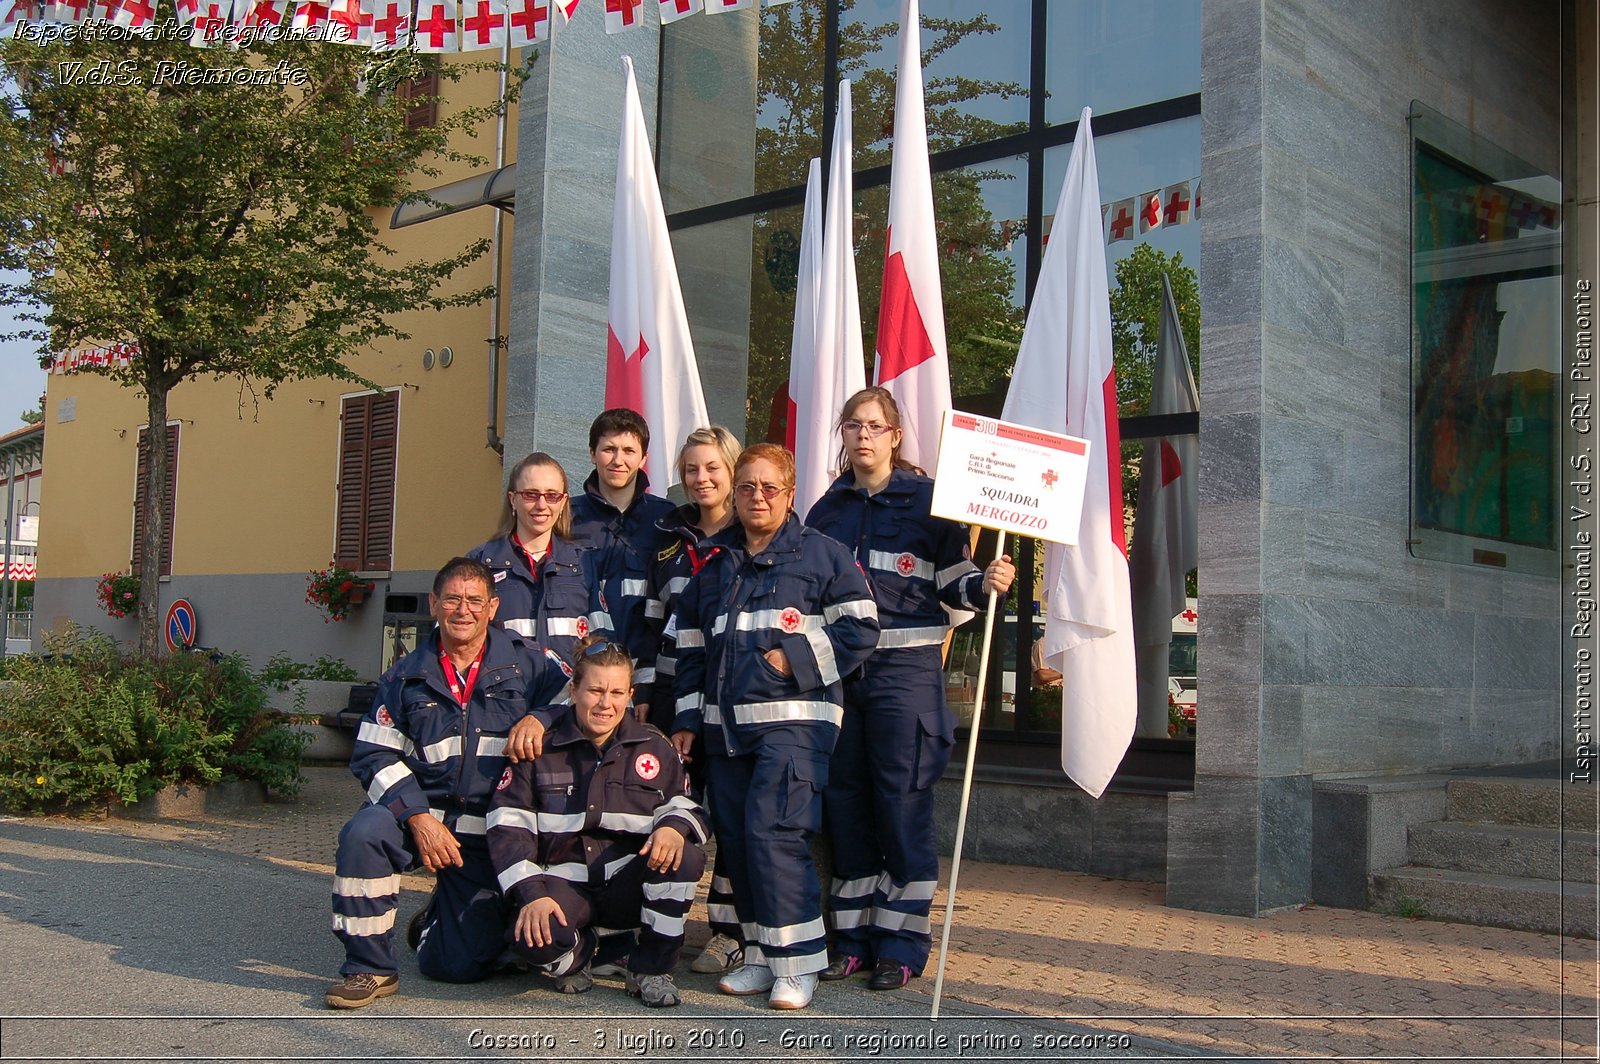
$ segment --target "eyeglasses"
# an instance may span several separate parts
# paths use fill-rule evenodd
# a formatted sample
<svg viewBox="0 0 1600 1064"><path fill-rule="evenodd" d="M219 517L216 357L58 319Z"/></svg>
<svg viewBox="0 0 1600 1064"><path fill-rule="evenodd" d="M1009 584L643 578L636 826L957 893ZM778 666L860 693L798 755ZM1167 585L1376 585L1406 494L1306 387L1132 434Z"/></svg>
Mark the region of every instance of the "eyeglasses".
<svg viewBox="0 0 1600 1064"><path fill-rule="evenodd" d="M464 597L460 595L451 594L440 597L438 601L446 612L454 612L464 606L473 615L481 615L487 607L490 600L482 597Z"/></svg>
<svg viewBox="0 0 1600 1064"><path fill-rule="evenodd" d="M753 498L758 490L765 499L772 500L784 492L791 489L787 486L772 484L759 484L748 482L737 484L734 490L740 498L748 500Z"/></svg>
<svg viewBox="0 0 1600 1064"><path fill-rule="evenodd" d="M862 435L870 439L878 438L895 427L894 426L879 422L864 422L857 420L850 420L840 423L841 432Z"/></svg>
<svg viewBox="0 0 1600 1064"><path fill-rule="evenodd" d="M606 642L597 642L586 646L579 657L585 659L612 652L626 656L631 660L631 655L627 648L617 643L608 641Z"/></svg>
<svg viewBox="0 0 1600 1064"><path fill-rule="evenodd" d="M566 498L568 493L563 491L512 490L511 494L518 496L525 502L531 504L542 501L552 507L557 505Z"/></svg>

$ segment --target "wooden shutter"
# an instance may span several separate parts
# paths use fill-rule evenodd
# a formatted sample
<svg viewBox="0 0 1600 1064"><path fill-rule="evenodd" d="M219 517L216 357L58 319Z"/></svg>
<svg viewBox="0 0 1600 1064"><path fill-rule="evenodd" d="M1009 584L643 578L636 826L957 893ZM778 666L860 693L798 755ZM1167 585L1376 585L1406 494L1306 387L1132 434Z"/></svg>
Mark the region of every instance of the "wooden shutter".
<svg viewBox="0 0 1600 1064"><path fill-rule="evenodd" d="M358 572L391 569L398 411L398 392L388 392L347 398L342 411L336 531L335 562Z"/></svg>
<svg viewBox="0 0 1600 1064"><path fill-rule="evenodd" d="M175 503L180 424L175 423L167 425L167 469L160 574L166 576L172 573L172 549L176 507ZM133 573L138 574L142 562L144 534L140 515L144 508L148 485L148 465L146 443L147 428L141 428L139 432L132 560Z"/></svg>
<svg viewBox="0 0 1600 1064"><path fill-rule="evenodd" d="M403 99L416 99L420 100L407 112L406 123L407 129L433 128L437 122L437 99L439 87L439 75L435 70L416 78L401 82L397 87L397 94Z"/></svg>

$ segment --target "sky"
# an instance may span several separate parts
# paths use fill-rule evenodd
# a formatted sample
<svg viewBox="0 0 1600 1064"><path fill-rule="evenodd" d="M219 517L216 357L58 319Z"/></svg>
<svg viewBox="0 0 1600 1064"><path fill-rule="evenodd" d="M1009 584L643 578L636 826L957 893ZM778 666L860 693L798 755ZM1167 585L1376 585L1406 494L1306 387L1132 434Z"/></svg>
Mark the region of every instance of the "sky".
<svg viewBox="0 0 1600 1064"><path fill-rule="evenodd" d="M31 342L24 341L0 340L0 436L23 426L21 415L25 411L37 409L45 387L46 373L39 367L35 350ZM0 306L0 335L12 331L17 325L12 309Z"/></svg>

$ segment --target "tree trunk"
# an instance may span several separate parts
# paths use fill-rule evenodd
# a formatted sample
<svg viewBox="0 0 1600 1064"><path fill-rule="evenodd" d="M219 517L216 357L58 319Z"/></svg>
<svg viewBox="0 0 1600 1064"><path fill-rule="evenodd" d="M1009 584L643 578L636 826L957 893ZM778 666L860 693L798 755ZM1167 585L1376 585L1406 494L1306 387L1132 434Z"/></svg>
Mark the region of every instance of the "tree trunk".
<svg viewBox="0 0 1600 1064"><path fill-rule="evenodd" d="M139 650L142 656L155 657L162 648L159 596L165 534L164 521L168 475L167 389L146 380L148 426L141 445L149 450L143 455L147 473L143 512L136 515L142 529L143 548L139 571L140 586L137 614L139 629Z"/></svg>

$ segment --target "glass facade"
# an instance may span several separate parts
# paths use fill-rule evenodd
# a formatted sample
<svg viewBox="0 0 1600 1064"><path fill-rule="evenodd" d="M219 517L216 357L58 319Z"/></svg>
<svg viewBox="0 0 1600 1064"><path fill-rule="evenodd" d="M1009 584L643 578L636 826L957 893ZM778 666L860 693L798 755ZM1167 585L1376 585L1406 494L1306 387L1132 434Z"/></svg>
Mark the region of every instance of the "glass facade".
<svg viewBox="0 0 1600 1064"><path fill-rule="evenodd" d="M1004 0L979 6L948 0L923 0L921 45L953 395L958 408L997 415L1003 400L1080 110L1092 106L1103 201L1111 206L1177 188L1183 200L1200 190L1200 0ZM803 0L762 11L760 19L690 18L663 28L659 154L663 191L697 351L711 351L728 372L707 389L725 394L739 376L734 365L743 351L743 407L711 405L747 441L784 438L782 391L787 381L805 175L811 157L827 157L841 77L852 80L856 254L868 380L876 328L885 236L900 0ZM1024 543L1015 552L1024 569L998 632L984 727L994 740L1059 745L1059 688L1033 690L1030 663L1041 553ZM1199 251L1199 221L1189 206L1147 231L1138 226L1105 248L1115 287L1117 264L1140 248L1140 265L1187 271L1192 292ZM1126 498L1135 499L1140 435L1196 431L1197 420L1140 424L1150 388L1147 364L1122 391ZM978 641L965 629L956 635L946 672L952 703L965 723L976 707L960 700ZM1131 319L1123 330L1130 366L1154 352L1152 330ZM1159 271L1128 270L1129 284L1159 283ZM1190 300L1195 332L1189 349L1197 357L1198 303Z"/></svg>

